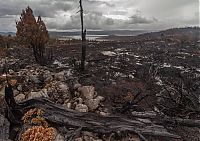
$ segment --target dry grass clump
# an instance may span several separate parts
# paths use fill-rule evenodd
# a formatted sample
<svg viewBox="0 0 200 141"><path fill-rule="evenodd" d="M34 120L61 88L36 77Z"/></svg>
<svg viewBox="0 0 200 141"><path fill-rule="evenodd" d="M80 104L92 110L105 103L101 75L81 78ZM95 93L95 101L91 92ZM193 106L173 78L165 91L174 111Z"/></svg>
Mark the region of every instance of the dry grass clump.
<svg viewBox="0 0 200 141"><path fill-rule="evenodd" d="M50 127L48 128L41 126L34 126L30 128L23 133L21 137L21 141L53 141L53 140L55 137L56 133L55 129L51 127L50 129Z"/></svg>

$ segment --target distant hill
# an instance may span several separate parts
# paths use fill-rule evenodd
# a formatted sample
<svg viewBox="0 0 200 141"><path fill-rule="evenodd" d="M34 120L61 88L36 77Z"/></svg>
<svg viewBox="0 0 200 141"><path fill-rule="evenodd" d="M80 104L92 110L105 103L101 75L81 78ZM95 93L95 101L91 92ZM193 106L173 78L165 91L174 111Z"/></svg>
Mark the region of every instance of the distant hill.
<svg viewBox="0 0 200 141"><path fill-rule="evenodd" d="M87 35L90 36L134 36L144 33L148 32L150 31L142 30L101 30L93 31L89 30L88 32L87 30ZM50 37L54 37L56 38L70 36L68 37L79 36L81 35L80 33L82 32L78 31L62 31L64 32L60 31L49 31ZM12 35L12 36L16 34L15 32L0 32L0 35L6 36L11 35Z"/></svg>
<svg viewBox="0 0 200 141"><path fill-rule="evenodd" d="M192 40L200 40L200 28L198 27L186 27L184 28L174 28L161 31L154 32L150 32L146 31L146 33L142 33L135 36L113 36L111 35L107 37L102 37L97 39L102 40L116 40L120 41L133 40L148 39L152 40L157 39L168 37L170 38L172 37L176 39L183 39L188 38Z"/></svg>
<svg viewBox="0 0 200 141"><path fill-rule="evenodd" d="M197 38L195 39L200 39L200 27L187 27L183 28L175 28L169 29L162 31L156 32L146 33L138 35L137 38L153 38L166 37L170 36L181 37L188 37L193 39Z"/></svg>
<svg viewBox="0 0 200 141"><path fill-rule="evenodd" d="M155 31L153 32L149 30L107 30L91 31L87 31L87 36L88 38L93 36L94 37L99 37L98 39L118 40L128 40L146 38L153 39L158 38L172 36L181 37L186 36L184 37L189 37L193 39L200 39L200 28L198 27L186 27L184 28L174 28L156 32ZM50 37L58 38L61 37L69 37L80 38L81 36L80 31L68 31L63 32L55 31L49 31ZM0 35L6 36L10 35L14 36L15 34L15 32L0 32Z"/></svg>

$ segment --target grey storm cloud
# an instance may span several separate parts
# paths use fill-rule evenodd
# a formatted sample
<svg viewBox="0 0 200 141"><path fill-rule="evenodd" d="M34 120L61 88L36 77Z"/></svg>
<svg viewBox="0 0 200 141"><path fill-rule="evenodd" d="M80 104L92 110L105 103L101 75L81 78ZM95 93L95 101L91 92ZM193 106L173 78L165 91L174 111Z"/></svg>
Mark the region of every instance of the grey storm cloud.
<svg viewBox="0 0 200 141"><path fill-rule="evenodd" d="M45 5L43 4L44 5L35 6L33 7L35 15L39 15L43 17L51 17L51 18L55 17L58 11L61 11L66 12L72 9L72 5L68 4L70 3L66 3L56 2L56 1L50 5L46 4Z"/></svg>
<svg viewBox="0 0 200 141"><path fill-rule="evenodd" d="M28 6L29 6L34 10L34 14L38 16L39 15L43 17L54 17L58 11L64 11L66 12L73 8L72 7L74 5L69 2L68 1L64 2L58 0L52 1L48 1L46 0L42 1L35 0L37 1L32 1L31 3L26 0L12 1L14 0L5 0L7 1L2 1L0 7L0 16L13 15L19 15L21 13L22 9L24 9Z"/></svg>
<svg viewBox="0 0 200 141"><path fill-rule="evenodd" d="M84 24L85 28L90 29L102 29L102 26L106 27L111 26L113 26L115 22L115 20L111 18L108 18L102 15L102 13L96 12L86 12L84 15ZM74 29L80 28L80 16L81 15L78 14L70 16L70 19L64 24L62 25L61 23L60 25L56 22L52 22L48 24L47 25L47 26L55 29L56 28L57 30Z"/></svg>
<svg viewBox="0 0 200 141"><path fill-rule="evenodd" d="M83 0L84 16L84 22L85 28L90 29L153 29L160 29L173 27L188 26L199 26L199 0ZM20 19L19 18L22 10L29 6L33 9L35 16L42 16L49 30L61 30L80 29L80 13L76 13L79 11L79 0L0 0L0 31L15 31L15 21Z"/></svg>
<svg viewBox="0 0 200 141"><path fill-rule="evenodd" d="M130 19L129 21L128 19L128 23L131 24L148 24L159 21L155 18L154 17L150 19L148 19L144 17L143 17L140 15L134 14L136 15L131 16Z"/></svg>

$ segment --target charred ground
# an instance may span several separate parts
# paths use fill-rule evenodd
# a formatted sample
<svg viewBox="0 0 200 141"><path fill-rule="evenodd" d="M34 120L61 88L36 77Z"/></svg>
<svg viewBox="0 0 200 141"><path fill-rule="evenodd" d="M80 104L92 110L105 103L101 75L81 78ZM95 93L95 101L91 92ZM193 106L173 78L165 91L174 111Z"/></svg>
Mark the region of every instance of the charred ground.
<svg viewBox="0 0 200 141"><path fill-rule="evenodd" d="M50 71L59 73L64 70L67 72L66 81L69 86L74 84L77 81L83 85L93 85L99 95L104 96L106 100L104 101L103 106L109 110L109 113L120 115L125 115L130 118L133 111L143 112L148 111L153 111L163 113L171 117L187 118L194 119L199 119L200 103L199 104L200 86L200 53L199 42L196 37L187 38L183 38L178 35L174 36L166 36L161 38L159 33L158 36L153 35L152 38L147 38L146 35L124 41L87 41L86 72L79 72L80 62L81 46L79 41L72 42L66 41L60 41L53 45L50 45L47 51L51 48L53 52L53 60L44 68ZM17 72L22 69L29 69L26 67L34 64L34 59L30 50L30 49L16 46L7 50L7 62L8 68ZM200 139L198 128L189 128L176 126L167 130L174 132L181 136L183 140L188 140L190 137L193 141ZM4 58L1 61L1 74L3 74L4 62Z"/></svg>

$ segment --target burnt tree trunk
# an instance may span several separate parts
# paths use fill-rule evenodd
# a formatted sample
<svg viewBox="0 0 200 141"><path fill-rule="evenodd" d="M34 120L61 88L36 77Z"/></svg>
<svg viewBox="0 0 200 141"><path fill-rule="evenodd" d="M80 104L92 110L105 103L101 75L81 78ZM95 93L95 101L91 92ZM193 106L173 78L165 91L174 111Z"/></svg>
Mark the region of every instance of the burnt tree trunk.
<svg viewBox="0 0 200 141"><path fill-rule="evenodd" d="M82 48L81 63L81 71L84 71L85 69L85 65L86 51L86 28L84 31L83 18L83 13L82 0L79 1L80 5L80 10L81 24L81 30L82 44Z"/></svg>
<svg viewBox="0 0 200 141"><path fill-rule="evenodd" d="M9 139L10 139L14 140L16 137L18 133L17 133L15 129L16 127L20 127L21 125L21 119L23 115L23 112L20 110L22 109L15 101L13 93L12 87L8 82L8 84L5 88L5 104L6 102L5 116L8 120L10 122L9 133Z"/></svg>
<svg viewBox="0 0 200 141"><path fill-rule="evenodd" d="M34 57L36 62L37 63L41 65L45 65L45 61L44 52L45 52L44 45L38 45L40 46L32 44L31 45L32 49L33 48Z"/></svg>
<svg viewBox="0 0 200 141"><path fill-rule="evenodd" d="M8 104L11 109L14 109L17 105L17 103L15 101L13 92L12 87L9 83L5 88L5 100L7 104Z"/></svg>

